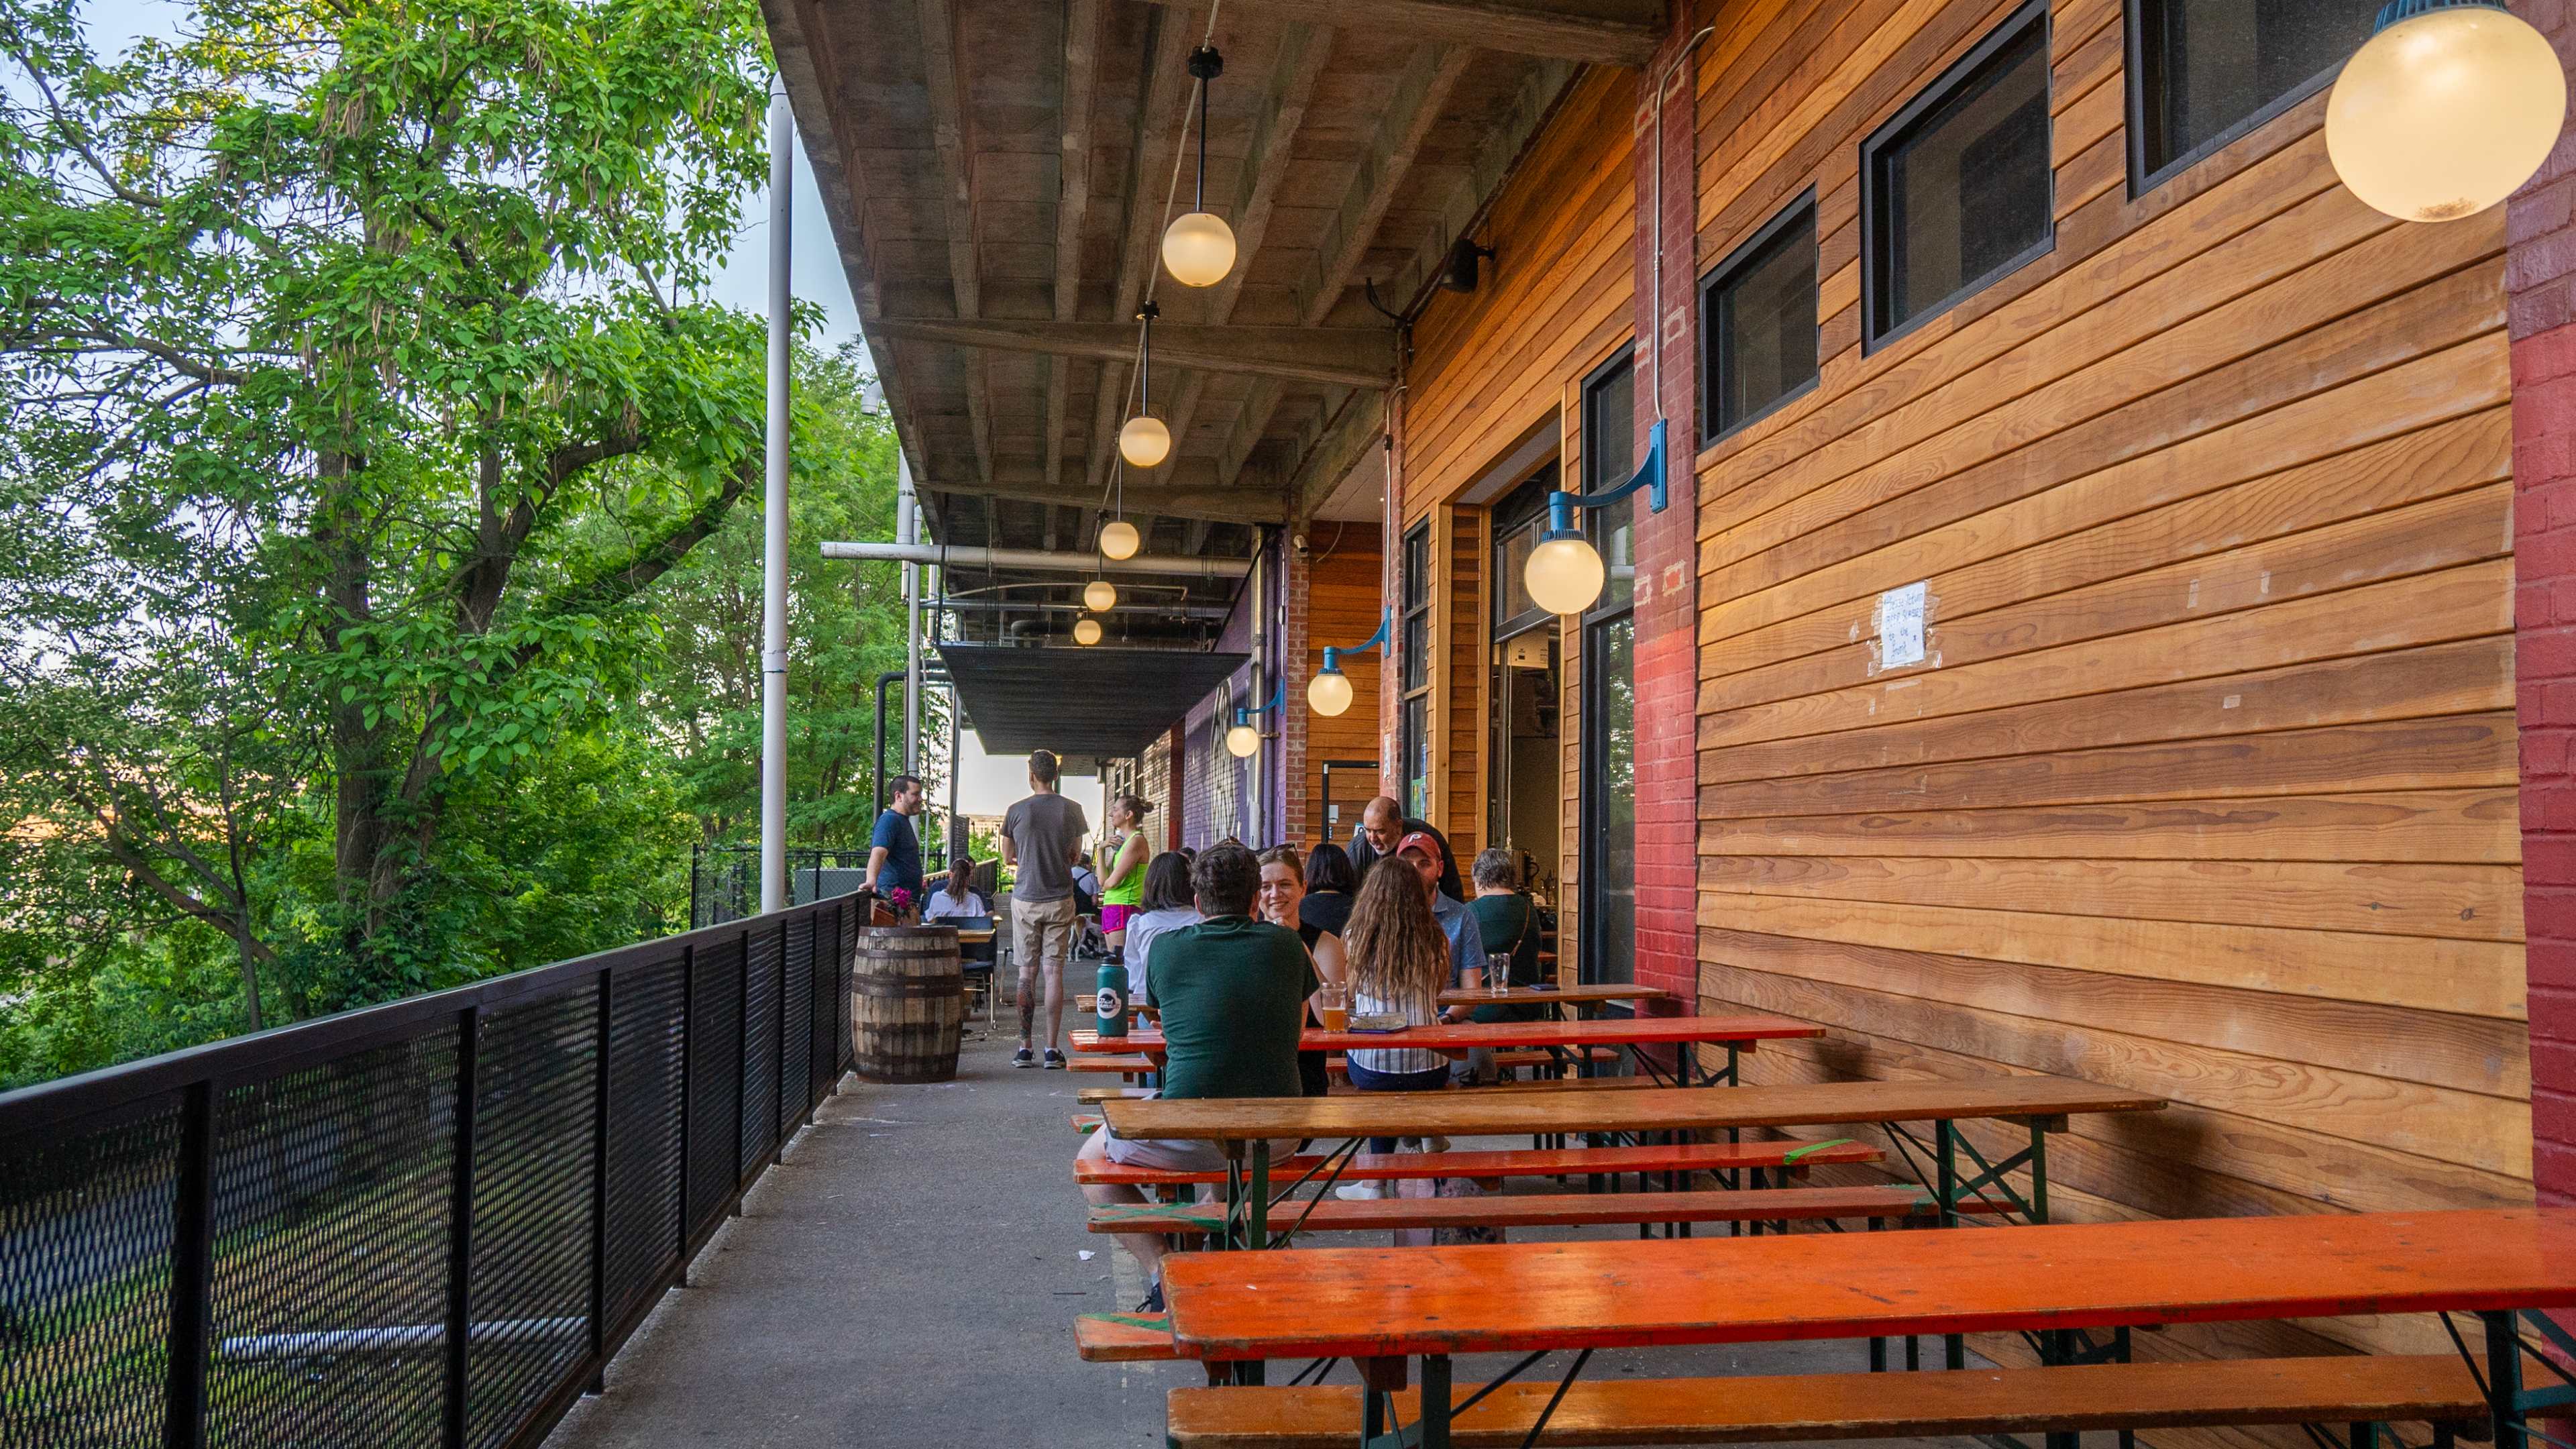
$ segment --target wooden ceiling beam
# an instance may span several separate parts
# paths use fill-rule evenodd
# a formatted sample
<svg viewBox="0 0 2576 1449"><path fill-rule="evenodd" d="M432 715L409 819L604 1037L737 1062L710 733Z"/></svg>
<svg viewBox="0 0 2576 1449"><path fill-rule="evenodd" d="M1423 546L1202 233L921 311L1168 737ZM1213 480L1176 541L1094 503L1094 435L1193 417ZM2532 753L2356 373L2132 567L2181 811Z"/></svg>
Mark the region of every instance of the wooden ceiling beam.
<svg viewBox="0 0 2576 1449"><path fill-rule="evenodd" d="M1214 325L1231 320L1246 278L1265 239L1275 209L1277 192L1295 150L1295 139L1334 47L1334 34L1327 28L1292 22L1285 26L1262 110L1255 122L1234 198L1225 211L1237 241L1237 263L1225 278L1204 293L1199 315ZM1192 371L1165 416L1178 448L1190 437L1209 377L1205 371Z"/></svg>
<svg viewBox="0 0 2576 1449"><path fill-rule="evenodd" d="M1060 120L1059 192L1055 241L1054 316L1060 323L1078 320L1082 245L1091 192L1091 136L1103 0L1071 0L1066 9L1065 55ZM1047 480L1051 488L1060 486L1063 454L1070 441L1067 414L1070 385L1070 359L1058 354L1048 361L1045 409Z"/></svg>
<svg viewBox="0 0 2576 1449"><path fill-rule="evenodd" d="M1299 291L1299 320L1307 326L1319 326L1331 313L1351 285L1390 203L1473 54L1467 47L1424 45L1398 78L1378 131L1352 178L1325 234L1314 271ZM1219 476L1230 479L1240 473L1266 433L1285 389L1266 379L1254 385L1219 451Z"/></svg>
<svg viewBox="0 0 2576 1449"><path fill-rule="evenodd" d="M971 320L981 315L980 267L975 237L974 152L967 130L963 83L958 64L955 14L950 0L918 0L927 98L934 150L939 158L952 288L957 318ZM989 480L993 471L992 403L986 358L972 352L966 357L967 403L973 445L980 474Z"/></svg>
<svg viewBox="0 0 2576 1449"><path fill-rule="evenodd" d="M1272 376L1340 386L1385 388L1392 383L1396 335L1393 329L1182 325L1166 321L1155 326L1154 362L1178 368ZM890 339L943 343L964 347L1125 361L1135 355L1138 333L1136 324L997 319L962 320L881 318L878 329Z"/></svg>
<svg viewBox="0 0 2576 1449"><path fill-rule="evenodd" d="M1177 473L1178 477L1142 488L1131 480L1126 489L1126 515L1142 529L1157 516L1264 523L1285 523L1289 513L1282 494L1276 489L1219 483L1211 460L1197 458L1155 471ZM1064 503L1062 492L1047 489L1042 468L1032 461L1024 466L1004 465L993 485L960 477L916 482L922 492L943 495L968 495L1045 505ZM1091 540L1087 537L1070 541L1068 547L1088 547Z"/></svg>
<svg viewBox="0 0 2576 1449"><path fill-rule="evenodd" d="M1162 219L1162 199L1180 137L1191 80L1186 71L1187 56L1199 38L1194 11L1176 8L1157 11L1124 192L1126 215L1116 280L1113 320L1129 323L1140 305L1155 265ZM1125 359L1104 361L1095 395L1094 419L1087 445L1084 486L1091 496L1104 496L1111 449L1125 413L1133 368Z"/></svg>
<svg viewBox="0 0 2576 1449"><path fill-rule="evenodd" d="M1339 26L1365 26L1372 34L1466 45L1485 50L1640 68L1650 60L1664 31L1667 14L1662 0L1260 0L1264 14ZM1164 5L1187 5L1194 0L1152 0Z"/></svg>

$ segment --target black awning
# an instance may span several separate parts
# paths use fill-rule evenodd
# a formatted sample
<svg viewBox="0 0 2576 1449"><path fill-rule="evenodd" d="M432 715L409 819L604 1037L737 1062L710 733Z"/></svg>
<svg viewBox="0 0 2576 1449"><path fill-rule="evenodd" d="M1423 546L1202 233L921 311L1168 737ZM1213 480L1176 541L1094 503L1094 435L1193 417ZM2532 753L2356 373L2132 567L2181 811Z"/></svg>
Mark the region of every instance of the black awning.
<svg viewBox="0 0 2576 1449"><path fill-rule="evenodd" d="M937 647L952 676L967 720L989 754L1013 754L1044 748L1062 755L1115 759L1139 755L1206 695L1251 660L1249 654L1137 649L1036 647L949 642Z"/></svg>

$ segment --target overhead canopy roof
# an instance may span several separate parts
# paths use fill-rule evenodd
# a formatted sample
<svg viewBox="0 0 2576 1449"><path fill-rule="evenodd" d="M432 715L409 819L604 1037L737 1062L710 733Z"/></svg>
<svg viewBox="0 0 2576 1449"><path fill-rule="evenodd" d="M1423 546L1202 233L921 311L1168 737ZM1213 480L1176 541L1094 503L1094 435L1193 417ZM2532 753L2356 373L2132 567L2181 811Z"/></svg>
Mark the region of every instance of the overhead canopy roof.
<svg viewBox="0 0 2576 1449"><path fill-rule="evenodd" d="M1225 63L1207 98L1205 202L1234 229L1239 260L1225 280L1203 291L1160 279L1159 240L1173 207L1190 205L1200 185L1189 54L1210 31L1205 3L1110 0L767 0L762 9L874 358L937 540L954 544L1089 551L1112 510L1114 438L1137 398L1135 315L1149 295L1160 304L1150 402L1174 438L1168 462L1124 476L1122 508L1152 554L1250 558L1261 526L1300 523L1322 505L1382 432L1398 332L1376 302L1402 313L1430 294L1447 259L1585 64L1642 65L1666 30L1667 0L1272 0L1223 6L1212 35ZM1069 603L1082 580L999 571L950 580L1020 602ZM1005 638L1009 610L959 617L964 638ZM1178 617L1135 635L1179 641L1205 635ZM1200 581L1177 603L1222 604L1232 590ZM1373 518L1373 498L1347 511Z"/></svg>
<svg viewBox="0 0 2576 1449"><path fill-rule="evenodd" d="M937 647L952 676L967 719L988 754L1008 754L1047 749L1063 756L1130 757L1140 754L1184 716L1192 705L1250 661L1249 654L1114 648L1069 649L944 642Z"/></svg>

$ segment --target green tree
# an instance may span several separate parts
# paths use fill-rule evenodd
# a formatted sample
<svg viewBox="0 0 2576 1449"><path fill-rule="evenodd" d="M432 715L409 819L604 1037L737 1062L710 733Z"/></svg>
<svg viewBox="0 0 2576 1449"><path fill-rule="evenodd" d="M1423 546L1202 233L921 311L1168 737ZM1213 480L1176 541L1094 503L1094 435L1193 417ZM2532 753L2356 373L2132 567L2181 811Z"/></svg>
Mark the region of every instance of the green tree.
<svg viewBox="0 0 2576 1449"><path fill-rule="evenodd" d="M862 408L861 356L854 345L837 354L799 352L795 382L797 432L791 481L789 570L790 838L800 844L862 845L873 819L876 678L903 665L904 609L897 566L824 560L819 545L829 540L892 537L896 502L895 441L889 421ZM749 841L758 830L762 526L748 511L728 521L659 587L666 657L647 693L650 709L682 758L681 783L708 843ZM899 768L900 686L889 693L889 769ZM945 700L934 700L924 728L944 745Z"/></svg>
<svg viewBox="0 0 2576 1449"><path fill-rule="evenodd" d="M516 789L513 775L613 731L660 647L639 597L714 533L760 473L761 351L757 321L693 302L762 166L763 35L749 0L201 0L189 37L104 65L85 47L69 0L0 0L0 50L19 73L0 101L0 385L9 400L10 535L46 534L69 560L18 587L5 706L45 710L47 737L10 758L17 814L124 868L126 888L235 942L247 973L293 941L341 952L346 992L363 997L449 975L434 873L462 804ZM251 856L280 848L265 902ZM297 894L319 848L325 888Z"/></svg>

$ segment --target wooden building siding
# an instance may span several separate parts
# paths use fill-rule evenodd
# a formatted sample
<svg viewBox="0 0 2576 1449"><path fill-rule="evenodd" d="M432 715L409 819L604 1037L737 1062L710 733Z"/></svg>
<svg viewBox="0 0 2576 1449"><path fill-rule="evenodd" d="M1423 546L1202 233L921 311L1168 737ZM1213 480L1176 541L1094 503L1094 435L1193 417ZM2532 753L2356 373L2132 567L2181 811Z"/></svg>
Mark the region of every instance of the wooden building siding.
<svg viewBox="0 0 2576 1449"><path fill-rule="evenodd" d="M1317 521L1308 525L1308 651L1302 667L1288 682L1288 707L1302 717L1307 734L1303 788L1307 799L1307 844L1324 838L1347 843L1359 808L1374 791L1373 777L1357 771L1337 772L1335 789L1344 813L1337 829L1325 816L1323 782L1325 760L1379 760L1377 717L1374 713L1383 648L1341 662L1353 688L1353 706L1338 718L1317 715L1304 703L1303 686L1322 666L1322 648L1355 645L1370 637L1380 622L1382 561L1379 531L1370 524Z"/></svg>
<svg viewBox="0 0 2576 1449"><path fill-rule="evenodd" d="M2127 178L2121 5L2115 0L2056 0L2051 20L2056 236L2052 252L1874 353L1859 346L1859 142L2018 6L1978 0L1757 0L1725 6L1698 68L1700 257L1720 258L1810 186L1818 198L1821 382L1812 392L1698 455L1702 999L1811 1018L1831 1033L1751 1057L1751 1081L2058 1071L2171 1095L2168 1113L2079 1122L2051 1144L2052 1208L2063 1219L2468 1206L2529 1201L2531 1167L2512 661L2511 468L2500 208L2448 226L2403 226L2366 209L2337 184L2321 138L2322 93L2133 201ZM2437 1325L2394 1319L2146 1334L2140 1352L2161 1355L2439 1347ZM1932 600L1926 664L1880 672L1873 634L1879 592L1922 580Z"/></svg>
<svg viewBox="0 0 2576 1449"><path fill-rule="evenodd" d="M1566 468L1573 467L1580 378L1626 344L1633 293L1635 73L1604 69L1579 81L1496 199L1481 237L1498 250L1475 293L1437 293L1417 322L1404 406L1401 516L1406 525L1439 512L1451 546L1434 553L1453 571L1463 562L1472 581L1486 572L1486 511L1445 506L1556 414ZM1474 587L1472 609L1435 617L1433 675L1436 740L1450 752L1435 777L1435 807L1462 855L1481 846L1488 794L1485 781L1488 594ZM1572 974L1580 835L1575 800L1579 769L1579 642L1570 628L1564 635L1564 791L1569 808L1562 815L1560 963ZM1434 598L1451 601L1462 593L1454 576L1442 579ZM1472 528L1472 558L1456 552Z"/></svg>

